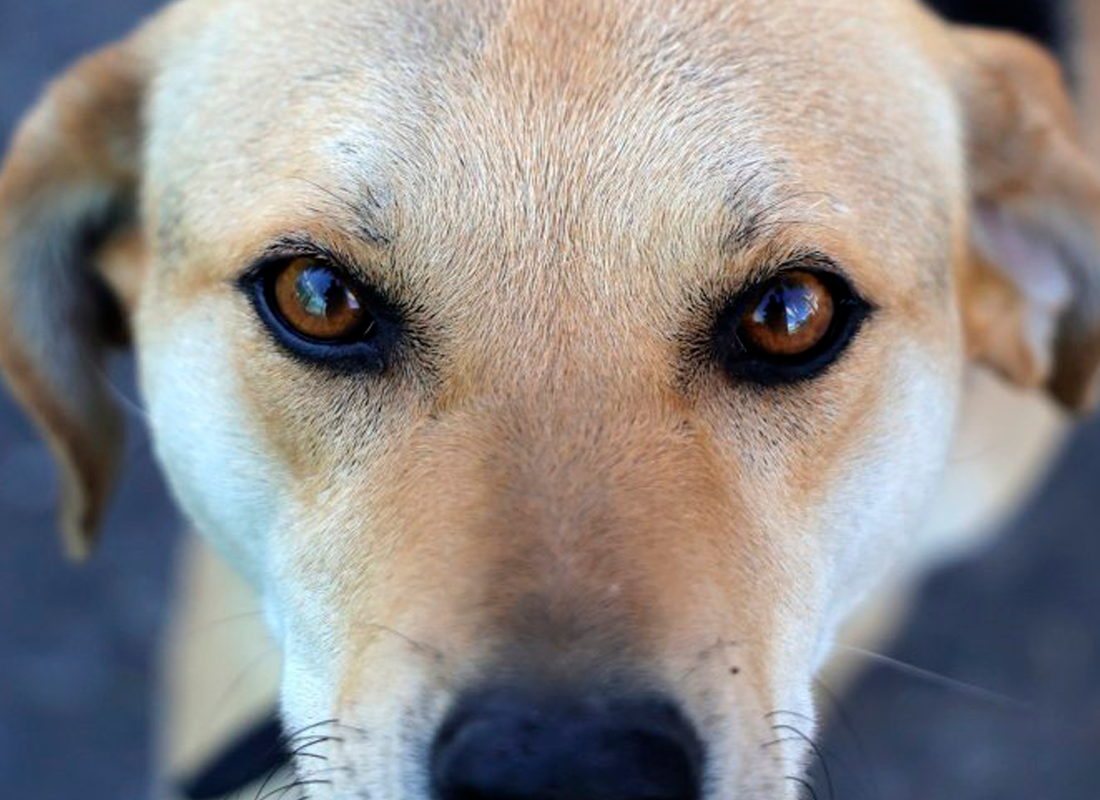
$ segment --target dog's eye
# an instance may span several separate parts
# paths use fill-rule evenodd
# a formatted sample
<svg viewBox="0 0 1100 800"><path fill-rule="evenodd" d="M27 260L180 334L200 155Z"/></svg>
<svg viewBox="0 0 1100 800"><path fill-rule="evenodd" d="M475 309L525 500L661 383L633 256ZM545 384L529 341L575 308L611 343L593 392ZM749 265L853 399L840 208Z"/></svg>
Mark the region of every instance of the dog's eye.
<svg viewBox="0 0 1100 800"><path fill-rule="evenodd" d="M237 284L249 297L257 314L276 342L292 355L305 361L348 371L365 370L379 372L385 368L386 354L392 350L400 327L399 314L376 293L354 278L346 271L325 258L310 256L302 256L264 262L252 268Z"/></svg>
<svg viewBox="0 0 1100 800"><path fill-rule="evenodd" d="M374 322L354 287L337 270L321 261L309 258L299 258L292 261L280 270L274 279L271 296L276 311L288 327L301 336L319 342L344 342L368 337L374 329Z"/></svg>
<svg viewBox="0 0 1100 800"><path fill-rule="evenodd" d="M852 339L869 310L869 306L857 296L844 279L832 272L807 269L790 269L751 289L738 298L719 322L718 338L728 369L735 377L763 384L788 383L815 376L829 366L840 354Z"/></svg>
<svg viewBox="0 0 1100 800"><path fill-rule="evenodd" d="M758 291L739 321L743 344L765 355L779 357L791 357L801 355L818 345L830 329L835 312L833 297L822 281L810 272L793 271L770 281Z"/></svg>

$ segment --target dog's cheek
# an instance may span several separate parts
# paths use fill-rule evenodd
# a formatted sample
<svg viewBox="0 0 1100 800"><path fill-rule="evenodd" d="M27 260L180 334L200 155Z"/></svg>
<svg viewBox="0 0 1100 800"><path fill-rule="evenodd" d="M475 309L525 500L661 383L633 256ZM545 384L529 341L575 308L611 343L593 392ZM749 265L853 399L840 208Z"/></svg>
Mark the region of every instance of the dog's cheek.
<svg viewBox="0 0 1100 800"><path fill-rule="evenodd" d="M140 360L142 385L155 452L178 502L191 521L255 587L262 587L270 532L280 515L280 485L277 462L265 455L263 445L246 413L233 363L232 338L215 303L199 304L179 314L143 314L141 318L172 319L171 323L142 324L140 331Z"/></svg>
<svg viewBox="0 0 1100 800"><path fill-rule="evenodd" d="M961 354L933 353L919 346L901 344L887 369L891 372L883 385L888 388L877 405L867 412L856 446L846 453L829 493L820 524L834 543L833 592L820 656L826 657L832 633L858 603L905 554L928 501L938 485L951 444L961 389Z"/></svg>

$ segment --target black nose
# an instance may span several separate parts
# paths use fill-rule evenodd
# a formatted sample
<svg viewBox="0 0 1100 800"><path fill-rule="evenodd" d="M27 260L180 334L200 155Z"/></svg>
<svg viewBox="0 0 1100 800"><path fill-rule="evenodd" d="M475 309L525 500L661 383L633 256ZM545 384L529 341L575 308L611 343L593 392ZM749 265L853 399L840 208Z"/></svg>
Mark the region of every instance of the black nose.
<svg viewBox="0 0 1100 800"><path fill-rule="evenodd" d="M695 733L673 704L652 698L624 700L537 697L529 693L499 690L477 693L462 700L438 732L432 755L432 778L437 800L697 800L699 793L702 750Z"/></svg>

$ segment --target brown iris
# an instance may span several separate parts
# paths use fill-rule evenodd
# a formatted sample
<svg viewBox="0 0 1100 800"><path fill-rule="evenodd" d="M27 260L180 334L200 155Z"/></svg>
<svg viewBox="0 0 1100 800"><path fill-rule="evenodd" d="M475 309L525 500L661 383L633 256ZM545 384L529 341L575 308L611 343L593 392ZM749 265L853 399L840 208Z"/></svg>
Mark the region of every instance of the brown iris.
<svg viewBox="0 0 1100 800"><path fill-rule="evenodd" d="M301 336L323 342L340 342L365 337L373 328L373 321L352 284L338 270L318 259L304 257L293 260L282 269L275 280L273 295L274 305L285 323Z"/></svg>
<svg viewBox="0 0 1100 800"><path fill-rule="evenodd" d="M824 340L832 327L836 309L832 294L824 282L809 271L791 271L773 279L763 286L740 319L739 330L743 344L758 352L777 357L794 357L811 351Z"/></svg>

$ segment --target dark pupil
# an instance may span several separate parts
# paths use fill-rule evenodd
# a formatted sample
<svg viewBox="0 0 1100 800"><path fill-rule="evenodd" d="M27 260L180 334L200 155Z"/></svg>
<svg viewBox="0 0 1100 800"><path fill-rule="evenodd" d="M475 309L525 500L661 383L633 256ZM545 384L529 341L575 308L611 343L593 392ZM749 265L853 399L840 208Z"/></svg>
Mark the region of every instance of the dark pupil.
<svg viewBox="0 0 1100 800"><path fill-rule="evenodd" d="M347 302L346 287L329 269L315 267L303 269L296 279L295 286L296 297L304 310L312 316L327 317L340 312Z"/></svg>
<svg viewBox="0 0 1100 800"><path fill-rule="evenodd" d="M800 331L812 318L817 312L819 302L817 294L805 284L786 281L780 281L766 292L752 314L752 321L767 328L776 334L792 336Z"/></svg>

